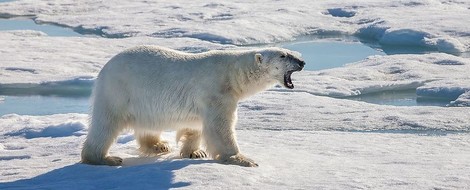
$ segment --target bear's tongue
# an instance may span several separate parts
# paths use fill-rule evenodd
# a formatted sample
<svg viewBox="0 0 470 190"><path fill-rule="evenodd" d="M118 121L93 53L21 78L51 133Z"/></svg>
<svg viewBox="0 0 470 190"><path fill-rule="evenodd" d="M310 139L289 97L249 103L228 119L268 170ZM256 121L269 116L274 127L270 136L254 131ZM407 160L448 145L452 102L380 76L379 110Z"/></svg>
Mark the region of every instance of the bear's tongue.
<svg viewBox="0 0 470 190"><path fill-rule="evenodd" d="M294 87L294 86L291 79L291 74L294 72L292 71L288 71L284 76L284 85L286 88L293 89Z"/></svg>

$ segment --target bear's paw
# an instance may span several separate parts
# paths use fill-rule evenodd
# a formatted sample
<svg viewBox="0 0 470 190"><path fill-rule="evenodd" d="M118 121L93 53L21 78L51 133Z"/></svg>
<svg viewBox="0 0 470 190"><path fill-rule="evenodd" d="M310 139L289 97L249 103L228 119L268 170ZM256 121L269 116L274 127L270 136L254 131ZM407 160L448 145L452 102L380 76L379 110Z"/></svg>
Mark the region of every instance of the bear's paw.
<svg viewBox="0 0 470 190"><path fill-rule="evenodd" d="M113 166L121 166L123 162L123 159L119 157L113 156L109 156L104 158L104 162L106 165Z"/></svg>
<svg viewBox="0 0 470 190"><path fill-rule="evenodd" d="M158 154L162 154L170 152L170 147L168 143L169 142L161 141L163 142L156 143L153 147L153 148L155 152L153 153Z"/></svg>
<svg viewBox="0 0 470 190"><path fill-rule="evenodd" d="M194 151L188 154L189 153L181 153L181 157L184 158L192 158L190 159L204 158L208 157L205 151L201 150L197 150L195 151Z"/></svg>
<svg viewBox="0 0 470 190"><path fill-rule="evenodd" d="M244 156L240 154L236 154L236 155L231 156L227 158L221 160L223 164L236 165L247 167L258 167L258 164L256 163L251 159Z"/></svg>

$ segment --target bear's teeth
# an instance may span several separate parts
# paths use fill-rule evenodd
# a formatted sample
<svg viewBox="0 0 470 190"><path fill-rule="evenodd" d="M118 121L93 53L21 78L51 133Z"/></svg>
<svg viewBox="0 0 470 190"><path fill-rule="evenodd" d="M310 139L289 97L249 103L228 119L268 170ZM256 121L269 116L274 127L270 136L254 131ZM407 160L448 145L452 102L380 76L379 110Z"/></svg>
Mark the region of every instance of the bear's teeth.
<svg viewBox="0 0 470 190"><path fill-rule="evenodd" d="M284 76L284 83L285 87L290 88L288 89L293 89L294 87L294 86L291 79L291 74L294 72L292 71L288 71Z"/></svg>

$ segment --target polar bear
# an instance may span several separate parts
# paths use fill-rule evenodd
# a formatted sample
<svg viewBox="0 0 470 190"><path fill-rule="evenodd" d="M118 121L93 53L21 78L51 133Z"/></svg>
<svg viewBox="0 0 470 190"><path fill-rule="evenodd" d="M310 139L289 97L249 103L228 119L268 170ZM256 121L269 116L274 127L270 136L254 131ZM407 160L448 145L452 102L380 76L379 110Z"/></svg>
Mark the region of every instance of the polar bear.
<svg viewBox="0 0 470 190"><path fill-rule="evenodd" d="M168 143L160 139L161 132L167 130L177 130L177 142L182 141L180 155L184 158L201 158L209 156L225 164L232 164L250 167L257 167L256 163L240 153L235 134L235 126L237 119L237 105L239 101L278 83L290 89L294 88L291 78L292 73L303 69L305 62L300 58L299 53L280 48L269 48L249 50L218 50L201 53L187 53L156 46L139 46L125 51L113 57L101 70L95 83L93 91L92 111L89 131L81 153L82 163L114 166L122 164L122 158L108 155L108 150L120 132L127 127L134 130L136 139L143 154L161 154L170 151ZM206 151L200 149L201 142L205 145Z"/></svg>

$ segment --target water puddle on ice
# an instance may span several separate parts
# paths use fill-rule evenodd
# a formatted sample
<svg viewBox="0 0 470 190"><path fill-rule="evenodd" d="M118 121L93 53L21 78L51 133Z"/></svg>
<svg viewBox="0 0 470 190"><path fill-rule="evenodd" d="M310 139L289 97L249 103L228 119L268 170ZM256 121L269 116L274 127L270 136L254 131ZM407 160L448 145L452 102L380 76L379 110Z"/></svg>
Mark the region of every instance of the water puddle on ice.
<svg viewBox="0 0 470 190"><path fill-rule="evenodd" d="M21 115L45 115L65 113L87 113L89 109L89 97L70 97L48 96L40 96L36 95L34 96L0 96L0 116L13 113Z"/></svg>
<svg viewBox="0 0 470 190"><path fill-rule="evenodd" d="M69 28L54 25L48 24L39 24L35 23L32 19L18 18L15 18L11 19L0 19L0 31L21 30L31 30L40 31L45 33L50 36L57 36L72 37L83 36L83 35L76 32Z"/></svg>
<svg viewBox="0 0 470 190"><path fill-rule="evenodd" d="M381 129L377 130L348 130L343 132L363 133L374 133L395 134L414 134L420 136L444 136L454 134L468 133L468 131L464 130L460 131L456 130L434 129L392 129L388 130L384 129Z"/></svg>
<svg viewBox="0 0 470 190"><path fill-rule="evenodd" d="M386 105L403 106L446 106L451 100L444 99L430 98L423 98L417 96L415 90L409 90L405 91L386 91L382 92L374 93L358 96L343 98L346 99L366 102L374 104Z"/></svg>
<svg viewBox="0 0 470 190"><path fill-rule="evenodd" d="M51 95L43 96L39 95L19 96L10 95L6 96L0 96L0 116L13 113L21 115L45 115L67 113L88 113L90 104L89 103L89 96L49 96ZM351 100L362 101L375 104L402 106L444 106L449 103L450 100L431 99L419 99L414 91L391 91L346 98Z"/></svg>
<svg viewBox="0 0 470 190"><path fill-rule="evenodd" d="M415 54L418 53L424 53L424 50L414 48L406 49L397 49L389 48L385 50L373 48L367 45L357 41L336 41L314 40L312 41L305 41L288 43L281 45L281 47L300 52L306 63L305 70L315 70L329 69L343 66L346 64L362 60L373 55L379 55L407 53ZM347 99L383 105L406 106L445 106L452 100L421 98L417 96L415 90L408 90L406 91L387 91L346 98Z"/></svg>
<svg viewBox="0 0 470 190"><path fill-rule="evenodd" d="M302 56L306 62L305 70L318 70L327 69L344 66L345 64L354 62L362 60L369 56L374 55L385 55L385 53L381 51L374 49L359 42L351 42L329 41L307 41L305 42L296 42L288 44L282 45L282 47L288 49L300 52Z"/></svg>

